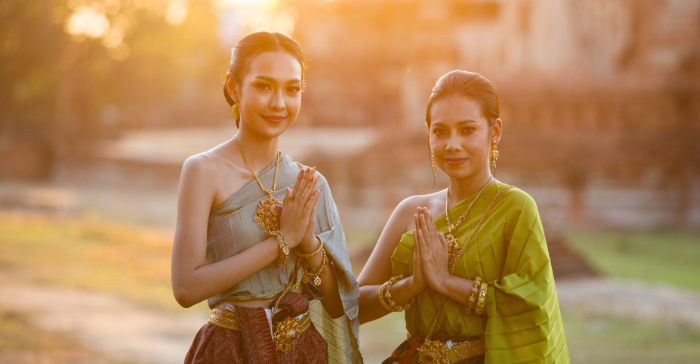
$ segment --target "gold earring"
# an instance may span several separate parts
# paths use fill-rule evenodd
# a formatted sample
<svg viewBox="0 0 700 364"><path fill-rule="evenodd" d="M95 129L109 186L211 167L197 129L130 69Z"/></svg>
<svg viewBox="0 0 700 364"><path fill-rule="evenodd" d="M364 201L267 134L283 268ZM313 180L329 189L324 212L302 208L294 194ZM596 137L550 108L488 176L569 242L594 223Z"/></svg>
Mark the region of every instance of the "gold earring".
<svg viewBox="0 0 700 364"><path fill-rule="evenodd" d="M492 160L491 161L491 166L492 172L495 171L496 167L496 163L499 156L499 152L495 143L494 141L493 147L491 153Z"/></svg>
<svg viewBox="0 0 700 364"><path fill-rule="evenodd" d="M431 148L431 153L430 151L431 157L431 161L432 169L434 177L436 177L436 164Z"/></svg>
<svg viewBox="0 0 700 364"><path fill-rule="evenodd" d="M240 118L239 109L237 104L235 104L232 106L232 110L231 115L233 119L237 120Z"/></svg>

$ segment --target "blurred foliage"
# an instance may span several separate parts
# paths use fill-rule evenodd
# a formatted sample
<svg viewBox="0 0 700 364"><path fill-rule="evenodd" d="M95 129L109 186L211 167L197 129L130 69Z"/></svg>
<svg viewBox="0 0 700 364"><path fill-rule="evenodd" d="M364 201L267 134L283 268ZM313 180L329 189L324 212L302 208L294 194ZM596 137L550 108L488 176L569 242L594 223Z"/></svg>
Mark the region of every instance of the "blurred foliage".
<svg viewBox="0 0 700 364"><path fill-rule="evenodd" d="M58 128L65 134L89 134L103 130L105 125L134 120L128 114L145 114L156 119L171 116L165 111L191 105L199 100L201 82L217 84L224 73L226 51L220 48L216 34L216 16L210 2L163 0L5 0L0 3L0 85L0 107L3 111L1 132L29 129L33 133L47 131L46 127ZM173 17L171 10L173 4L179 6Z"/></svg>

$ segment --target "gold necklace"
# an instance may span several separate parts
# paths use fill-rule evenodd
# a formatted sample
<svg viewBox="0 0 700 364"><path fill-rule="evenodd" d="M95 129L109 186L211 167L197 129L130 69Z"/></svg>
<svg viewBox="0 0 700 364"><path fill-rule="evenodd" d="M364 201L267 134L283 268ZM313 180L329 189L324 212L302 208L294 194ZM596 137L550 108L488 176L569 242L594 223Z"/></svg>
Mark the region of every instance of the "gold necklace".
<svg viewBox="0 0 700 364"><path fill-rule="evenodd" d="M449 188L447 189L446 200L446 209L445 220L447 224L448 229L448 233L445 237L448 243L448 254L449 258L448 261L451 266L453 260L457 258L457 253L459 250L459 245L456 238L452 234L456 229L465 219L470 210L476 201L485 189L491 182L493 180L493 176L492 176L487 182L481 189L465 211L460 217L454 225L450 222L449 215L449 208L448 208L450 199Z"/></svg>
<svg viewBox="0 0 700 364"><path fill-rule="evenodd" d="M265 233L266 237L270 237L279 229L280 219L280 214L274 206L283 204L272 195L272 194L276 188L276 184L280 152L278 150L275 168L275 174L272 189L265 189L262 184L252 166L248 161L244 152L236 138L234 137L235 142L243 157L253 174L262 191L268 194L268 197L260 200L255 214L253 219L257 224Z"/></svg>

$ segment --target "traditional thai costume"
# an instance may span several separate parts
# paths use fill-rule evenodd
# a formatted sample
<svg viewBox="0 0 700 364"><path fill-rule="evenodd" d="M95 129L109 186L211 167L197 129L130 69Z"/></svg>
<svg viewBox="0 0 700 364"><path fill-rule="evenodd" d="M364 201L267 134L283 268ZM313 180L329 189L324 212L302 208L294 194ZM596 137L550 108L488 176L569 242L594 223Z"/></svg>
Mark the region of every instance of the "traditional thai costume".
<svg viewBox="0 0 700 364"><path fill-rule="evenodd" d="M322 293L310 280L302 279L303 271L295 268L301 264L295 249L291 249L284 264L272 263L240 283L210 298L207 303L213 309L210 321L200 329L185 359L186 364L209 363L362 363L358 341L359 322L357 318L358 308L359 286L353 274L338 213L326 180L319 174L317 188L322 190L316 210L316 233L324 242L325 252L335 273L345 315L333 320L321 305ZM254 179L231 195L226 202L211 209L208 222L206 264L212 264L233 256L266 239L266 234L254 220L259 204L268 197ZM271 195L281 202L288 187L292 188L302 167L285 154L280 160L276 178L274 162L257 175L264 186L272 186L275 177L278 187ZM269 309L235 306L224 301L241 301L267 299L277 299L286 289L290 290L282 298L274 315ZM301 285L303 294L295 293Z"/></svg>
<svg viewBox="0 0 700 364"><path fill-rule="evenodd" d="M481 314L472 313L470 308L431 289L427 288L417 295L414 304L404 312L409 339L402 343L384 363L481 363L494 364L527 363L569 363L569 356L550 261L540 217L534 200L525 192L497 182L486 187L481 195L474 194L456 204L448 212L452 222L464 215L461 224L451 231L444 214L435 220L437 230L447 236L452 235L460 249L469 244L461 255L455 258L453 275L474 281L479 277L485 282ZM411 276L413 271L414 239L411 231L403 235L391 258L393 275ZM426 340L428 333L434 333ZM472 208L467 207L474 201Z"/></svg>

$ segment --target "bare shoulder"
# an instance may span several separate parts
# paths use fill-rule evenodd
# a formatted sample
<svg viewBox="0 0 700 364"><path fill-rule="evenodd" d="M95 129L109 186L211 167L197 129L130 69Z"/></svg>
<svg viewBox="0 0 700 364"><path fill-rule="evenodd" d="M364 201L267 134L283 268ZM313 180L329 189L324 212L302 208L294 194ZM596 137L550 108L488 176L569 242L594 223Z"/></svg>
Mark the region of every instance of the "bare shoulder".
<svg viewBox="0 0 700 364"><path fill-rule="evenodd" d="M218 173L219 167L218 158L210 151L201 153L188 157L183 164L181 178L201 178L199 177L209 178L213 177Z"/></svg>
<svg viewBox="0 0 700 364"><path fill-rule="evenodd" d="M435 216L441 215L440 214L441 209L444 209L445 201L445 189L431 194L417 195L411 196L403 200L396 208L396 213L414 215L418 207L422 207L426 208Z"/></svg>

